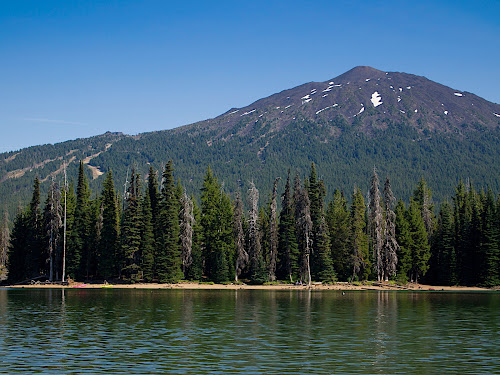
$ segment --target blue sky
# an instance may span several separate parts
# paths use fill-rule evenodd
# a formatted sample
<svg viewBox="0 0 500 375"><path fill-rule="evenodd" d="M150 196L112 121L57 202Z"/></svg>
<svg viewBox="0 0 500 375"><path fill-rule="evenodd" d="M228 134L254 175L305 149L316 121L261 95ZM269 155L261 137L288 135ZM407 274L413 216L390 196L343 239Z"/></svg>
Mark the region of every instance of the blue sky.
<svg viewBox="0 0 500 375"><path fill-rule="evenodd" d="M386 71L400 71L421 75L459 90L471 92L500 104L500 1L293 1L223 1L170 1L164 0L124 1L31 1L17 0L0 2L0 152L46 143L53 143L115 131L131 134L172 128L217 116L232 107L245 106L258 99L307 82L328 80L358 65L367 65Z"/></svg>

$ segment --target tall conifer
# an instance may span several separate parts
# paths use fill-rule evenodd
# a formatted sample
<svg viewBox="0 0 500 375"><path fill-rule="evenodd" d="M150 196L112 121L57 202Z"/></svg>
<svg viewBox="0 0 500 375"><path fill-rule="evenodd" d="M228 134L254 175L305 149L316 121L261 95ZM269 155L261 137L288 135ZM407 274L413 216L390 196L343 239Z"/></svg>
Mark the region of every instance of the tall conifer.
<svg viewBox="0 0 500 375"><path fill-rule="evenodd" d="M395 230L396 234L396 240L399 246L399 250L397 254L398 259L397 268L397 279L401 282L408 282L408 279L411 267L411 252L412 240L410 232L410 225L408 219L408 213L403 201L400 199L397 203L395 211L396 217L396 226Z"/></svg>
<svg viewBox="0 0 500 375"><path fill-rule="evenodd" d="M312 278L321 281L333 281L335 277L332 262L330 250L330 245L324 210L324 199L326 192L322 181L318 180L316 170L315 164L312 162L308 186L308 194L311 206L312 235L311 258L311 268Z"/></svg>
<svg viewBox="0 0 500 375"><path fill-rule="evenodd" d="M236 250L235 277L235 281L238 282L238 278L247 265L249 260L249 256L246 250L245 245L245 234L243 228L243 203L241 198L241 194L238 192L235 200L233 214L233 235L235 240Z"/></svg>
<svg viewBox="0 0 500 375"><path fill-rule="evenodd" d="M181 253L179 239L179 202L176 191L173 174L173 162L171 159L166 165L165 169L162 175L162 182L161 199L159 203L159 224L160 222L159 244L157 258L157 273L160 282L176 282L182 279L181 258Z"/></svg>
<svg viewBox="0 0 500 375"><path fill-rule="evenodd" d="M140 254L141 240L141 229L143 225L143 219L141 203L141 196L140 175L136 174L135 168L133 168L126 194L125 201L125 205L122 224L120 232L120 256L118 257L122 268L121 273L124 278L133 282L139 281L142 273L140 268L141 264Z"/></svg>
<svg viewBox="0 0 500 375"><path fill-rule="evenodd" d="M109 170L104 181L102 195L102 226L99 245L98 264L98 271L101 277L107 279L119 275L119 268L117 262L117 255L119 243L119 204L115 189L111 170Z"/></svg>
<svg viewBox="0 0 500 375"><path fill-rule="evenodd" d="M82 279L87 276L88 263L90 251L90 242L89 235L91 231L91 219L90 192L86 175L85 176L84 163L80 161L76 194L76 204L74 212L74 218L73 227L70 234L67 249L67 267L68 275L74 279ZM71 195L68 192L68 197Z"/></svg>
<svg viewBox="0 0 500 375"><path fill-rule="evenodd" d="M365 231L366 226L365 215L365 205L363 196L360 190L356 186L354 190L351 208L351 241L350 239L351 250L352 280L363 280L367 279L370 273L370 266L371 268L369 257L368 237Z"/></svg>
<svg viewBox="0 0 500 375"><path fill-rule="evenodd" d="M146 193L141 205L142 207L142 215L141 238L140 246L141 262L141 266L144 281L148 282L152 282L154 278L154 253L155 249L154 232L152 215L149 190L147 188Z"/></svg>
<svg viewBox="0 0 500 375"><path fill-rule="evenodd" d="M279 229L278 252L277 277L282 280L287 279L291 282L298 277L298 247L295 229L295 221L293 207L290 179L290 170L288 170L288 175L285 187L285 190L282 196L282 209L280 215Z"/></svg>
<svg viewBox="0 0 500 375"><path fill-rule="evenodd" d="M329 202L326 216L329 232L332 262L335 271L340 281L347 281L352 275L352 269L350 256L351 254L350 246L351 232L351 219L346 200L342 192L338 190L335 190L332 201Z"/></svg>

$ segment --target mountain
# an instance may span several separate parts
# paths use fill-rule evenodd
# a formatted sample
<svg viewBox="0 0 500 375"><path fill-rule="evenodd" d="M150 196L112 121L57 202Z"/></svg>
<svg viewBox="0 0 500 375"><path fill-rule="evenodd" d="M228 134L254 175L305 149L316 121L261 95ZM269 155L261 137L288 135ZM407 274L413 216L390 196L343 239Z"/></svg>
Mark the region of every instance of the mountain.
<svg viewBox="0 0 500 375"><path fill-rule="evenodd" d="M286 177L288 168L302 176L308 173L312 161L316 163L319 176L323 178L329 194L336 188L343 188L349 196L355 184L366 190L372 170L376 166L381 177L390 176L396 196L407 200L421 177L426 178L436 200L450 198L460 178L468 178L479 187L489 186L498 193L500 185L500 105L489 102L471 93L450 88L422 77L405 73L385 72L368 67L357 67L339 76L322 82L311 82L261 99L243 108L234 108L215 118L170 130L146 133L135 136L113 133L51 145L35 146L18 151L0 154L0 211L4 206L13 214L17 206L26 204L29 199L34 176L42 179L42 194L46 191L51 177L61 183L64 161L68 164L68 176L75 181L78 161L82 159L87 166L94 194L100 191L104 172L110 167L113 171L118 191L122 191L124 182L133 164L145 178L149 164L158 170L171 158L174 162L176 175L189 193L197 194L207 167L211 166L227 190L245 192L252 179L261 191L261 201L265 200L276 177Z"/></svg>

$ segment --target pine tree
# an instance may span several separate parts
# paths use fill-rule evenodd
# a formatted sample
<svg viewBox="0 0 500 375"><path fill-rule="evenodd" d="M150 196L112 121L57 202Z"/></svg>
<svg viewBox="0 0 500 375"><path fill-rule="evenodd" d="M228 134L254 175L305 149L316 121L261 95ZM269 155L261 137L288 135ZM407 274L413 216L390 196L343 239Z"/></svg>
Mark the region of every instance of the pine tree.
<svg viewBox="0 0 500 375"><path fill-rule="evenodd" d="M157 258L160 253L161 237L161 228L159 214L159 202L160 198L159 193L158 178L157 173L150 165L148 176L148 188L147 188L149 195L151 211L153 227L154 243L154 250L153 254L155 266L156 267ZM156 269L154 272L156 273Z"/></svg>
<svg viewBox="0 0 500 375"><path fill-rule="evenodd" d="M10 242L8 252L8 281L11 283L21 281L27 278L25 266L29 241L28 236L28 224L26 212L20 209L14 221L13 228L10 238Z"/></svg>
<svg viewBox="0 0 500 375"><path fill-rule="evenodd" d="M290 182L290 170L289 170L284 192L282 196L282 209L280 215L279 229L278 246L277 278L282 280L287 279L291 282L298 277L298 247L295 229L295 223Z"/></svg>
<svg viewBox="0 0 500 375"><path fill-rule="evenodd" d="M351 228L351 217L348 209L346 200L342 192L338 190L335 190L332 201L329 202L326 217L329 232L331 252L331 256L334 269L341 281L347 281L352 275L352 269L350 256L351 252L350 248Z"/></svg>
<svg viewBox="0 0 500 375"><path fill-rule="evenodd" d="M141 278L142 271L141 268L140 250L141 244L141 229L143 225L143 219L141 203L141 196L140 175L136 174L135 168L133 168L125 198L125 208L123 214L123 220L120 233L120 250L118 260L121 264L121 273L124 278L132 282L138 282Z"/></svg>
<svg viewBox="0 0 500 375"><path fill-rule="evenodd" d="M221 186L209 167L203 183L201 198L201 203L202 213L201 222L203 233L203 250L205 262L205 274L211 280L217 282L226 282L231 280L234 275L235 255L232 220L233 215L231 202L229 198L222 190Z"/></svg>
<svg viewBox="0 0 500 375"><path fill-rule="evenodd" d="M416 283L418 283L419 278L425 275L429 267L430 249L426 227L418 203L411 199L408 211L409 226L411 239L410 248L411 259L410 280Z"/></svg>
<svg viewBox="0 0 500 375"><path fill-rule="evenodd" d="M235 280L238 283L238 278L247 265L249 260L249 256L245 248L245 236L243 228L243 203L241 198L241 194L237 192L233 212L233 231L235 240L236 248Z"/></svg>
<svg viewBox="0 0 500 375"><path fill-rule="evenodd" d="M480 272L480 283L486 286L493 286L500 285L500 274L499 270L500 258L500 251L498 242L499 233L494 196L490 188L484 198L482 216L481 214L482 226L480 244L481 263Z"/></svg>
<svg viewBox="0 0 500 375"><path fill-rule="evenodd" d="M311 258L311 268L312 278L321 281L333 281L335 277L331 258L330 245L326 223L324 208L324 199L326 192L322 181L317 179L315 164L312 162L308 186L308 194L310 199L311 205L312 237Z"/></svg>
<svg viewBox="0 0 500 375"><path fill-rule="evenodd" d="M216 253L216 272L214 281L221 282L229 282L234 274L234 265L235 249L232 228L232 220L233 214L232 207L232 203L229 196L222 190L220 190L220 200L218 212L219 220L219 243L218 248L221 250Z"/></svg>
<svg viewBox="0 0 500 375"><path fill-rule="evenodd" d="M152 282L154 278L154 254L155 250L154 231L152 214L149 189L146 193L141 205L142 207L142 215L141 238L140 244L141 266L144 281L148 282Z"/></svg>
<svg viewBox="0 0 500 375"><path fill-rule="evenodd" d="M276 178L274 183L270 206L270 215L269 220L270 224L269 233L269 245L268 278L269 281L275 281L276 279L277 258L278 248L278 234L277 209L277 186L280 178Z"/></svg>
<svg viewBox="0 0 500 375"><path fill-rule="evenodd" d="M40 183L38 178L35 178L32 198L26 215L27 225L27 252L24 266L26 271L27 278L33 278L39 276L44 268L45 259L43 259L42 250L44 248L43 237L43 220L40 207Z"/></svg>
<svg viewBox="0 0 500 375"><path fill-rule="evenodd" d="M365 205L363 196L360 190L356 186L354 190L351 208L351 241L350 239L351 250L352 280L362 280L367 279L370 273L370 267L368 237L365 231L366 226L365 215Z"/></svg>
<svg viewBox="0 0 500 375"><path fill-rule="evenodd" d="M463 181L460 181L456 189L455 195L453 198L453 205L455 245L457 261L457 273L458 283L462 285L472 285L473 271L470 265L473 263L472 226L472 208L474 199L471 198L476 194L472 190L467 188Z"/></svg>
<svg viewBox="0 0 500 375"><path fill-rule="evenodd" d="M427 187L427 183L422 177L417 187L413 194L413 198L419 209L420 210L429 239L430 239L433 233L435 224L435 216L433 210L432 197L430 189Z"/></svg>
<svg viewBox="0 0 500 375"><path fill-rule="evenodd" d="M74 226L75 216L76 198L73 183L71 180L68 186L65 182L65 186L61 190L61 200L63 212L63 215L65 215L65 224L63 219L62 239L63 243L63 255L62 253L63 261L62 259L63 265L61 265L63 281L67 281L68 259L68 253L70 248L72 235Z"/></svg>
<svg viewBox="0 0 500 375"><path fill-rule="evenodd" d="M106 280L118 274L117 259L117 250L119 243L119 206L118 199L116 194L111 170L108 170L103 186L102 197L102 226L99 243L98 266L98 274Z"/></svg>
<svg viewBox="0 0 500 375"><path fill-rule="evenodd" d="M261 246L261 235L259 225L259 212L258 207L259 193L252 181L248 193L248 204L249 208L248 215L248 232L249 244L248 248L249 260L249 271L251 280L256 283L263 283L265 280L264 271L264 261Z"/></svg>
<svg viewBox="0 0 500 375"><path fill-rule="evenodd" d="M202 280L203 272L203 262L202 245L202 241L203 229L201 225L201 213L200 209L195 200L193 196L191 196L191 200L193 203L193 209L194 223L193 230L192 249L191 253L192 261L187 273L187 278L190 280L195 280L199 281Z"/></svg>
<svg viewBox="0 0 500 375"><path fill-rule="evenodd" d="M165 282L174 283L182 279L183 276L181 266L182 262L180 245L179 240L180 229L179 224L179 202L173 176L173 162L171 159L166 165L165 169L162 176L163 177L161 195L161 199L159 203L159 220L160 224L159 243L156 266L159 281L165 283Z"/></svg>
<svg viewBox="0 0 500 375"><path fill-rule="evenodd" d="M384 239L384 221L380 199L379 184L379 178L374 167L371 182L370 192L369 217L371 240L373 252L373 258L375 274L377 275L377 280L381 281L385 279L385 265L383 253Z"/></svg>
<svg viewBox="0 0 500 375"><path fill-rule="evenodd" d="M392 191L389 178L387 178L384 187L384 206L385 214L384 237L384 241L382 254L384 267L383 274L384 272L384 280L387 281L389 277L396 274L397 264L398 261L397 254L400 248L396 238L396 215L393 210L396 200Z"/></svg>
<svg viewBox="0 0 500 375"><path fill-rule="evenodd" d="M486 196L483 190L479 195L471 190L469 193L469 199L472 210L469 237L468 241L469 247L469 263L466 265L468 273L468 285L476 285L482 282L481 275L483 271L484 261L484 254L481 247L482 240L482 231L484 204Z"/></svg>
<svg viewBox="0 0 500 375"><path fill-rule="evenodd" d="M68 275L74 279L81 279L87 276L88 265L90 250L89 246L90 242L89 234L91 231L91 219L90 192L87 179L85 175L84 164L80 160L77 189L76 192L76 204L74 212L74 218L73 227L70 232L67 250L67 263ZM68 209L72 203L68 201ZM68 198L72 195L68 192Z"/></svg>
<svg viewBox="0 0 500 375"><path fill-rule="evenodd" d="M305 282L310 286L312 282L311 273L310 261L312 233L313 224L311 219L310 202L306 187L302 187L298 176L297 174L294 184L294 204L295 222L298 246L300 255L300 277L301 281Z"/></svg>
<svg viewBox="0 0 500 375"><path fill-rule="evenodd" d="M453 212L450 202L443 202L440 209L437 227L435 234L435 239L431 247L431 256L429 273L432 273L432 278L437 285L456 285L458 281L457 277L454 232Z"/></svg>
<svg viewBox="0 0 500 375"><path fill-rule="evenodd" d="M396 240L399 245L399 251L397 254L398 259L397 268L397 279L401 282L407 282L411 267L411 254L412 240L410 232L410 225L408 219L408 213L403 201L399 200L396 206L395 212L396 216Z"/></svg>
<svg viewBox="0 0 500 375"><path fill-rule="evenodd" d="M58 275L63 271L58 267L62 266L60 257L61 233L63 214L63 209L61 205L60 192L59 186L52 180L49 189L44 212L44 230L46 246L45 247L46 250L43 255L45 266L45 273L49 275L49 281L54 281L54 272Z"/></svg>

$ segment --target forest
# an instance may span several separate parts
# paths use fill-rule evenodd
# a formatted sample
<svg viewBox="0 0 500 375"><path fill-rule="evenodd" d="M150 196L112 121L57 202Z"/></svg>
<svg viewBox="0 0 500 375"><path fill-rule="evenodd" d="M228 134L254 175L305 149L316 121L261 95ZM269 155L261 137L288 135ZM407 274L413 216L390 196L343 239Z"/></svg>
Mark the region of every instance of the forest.
<svg viewBox="0 0 500 375"><path fill-rule="evenodd" d="M430 190L423 178L417 183L408 204L394 196L389 177L381 182L375 167L365 195L356 185L349 194L342 190L335 190L331 201L325 202L327 194L324 181L318 177L315 164L311 163L309 176L292 175L289 169L286 181L276 178L270 192L263 196L251 180L247 191L229 194L210 168L206 170L198 198L187 194L181 181L174 178L174 165L171 159L160 172L151 167L144 179L132 168L121 197L114 183L112 170L108 170L100 193L92 196L84 164L80 162L76 189L72 182L61 187L53 179L43 205L39 179L35 177L30 204L18 210L10 231L6 213L0 222L0 274L7 275L7 283L27 282L34 279L93 281L176 283L185 280L220 283L300 283L377 280L402 283L425 282L434 285L500 285L500 199L490 190L477 191L470 182L459 181L453 196L435 208ZM278 184L284 184L284 194L278 195Z"/></svg>

